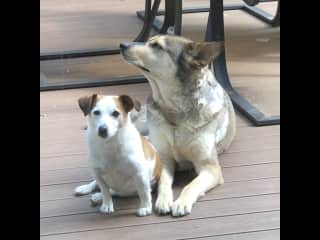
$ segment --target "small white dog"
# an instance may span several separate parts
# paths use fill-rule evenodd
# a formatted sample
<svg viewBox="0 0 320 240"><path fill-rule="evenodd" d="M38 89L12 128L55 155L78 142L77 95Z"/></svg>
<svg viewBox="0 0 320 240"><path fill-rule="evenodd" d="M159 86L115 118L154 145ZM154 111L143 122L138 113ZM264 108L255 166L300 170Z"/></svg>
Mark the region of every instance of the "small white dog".
<svg viewBox="0 0 320 240"><path fill-rule="evenodd" d="M83 195L91 193L99 187L101 191L92 195L91 200L93 204L101 203L100 212L109 214L114 211L112 197L112 195L127 196L138 194L140 201L140 206L137 212L138 217L152 214L151 187L159 180L161 172L161 161L155 149L138 131L132 122L130 116L130 111L134 108L139 112L140 104L127 95L115 96L103 96L95 94L89 97L83 97L78 100L79 105L85 116L88 116L87 141L88 139L88 159L94 173L95 181L85 185L77 187L75 190L76 195Z"/></svg>

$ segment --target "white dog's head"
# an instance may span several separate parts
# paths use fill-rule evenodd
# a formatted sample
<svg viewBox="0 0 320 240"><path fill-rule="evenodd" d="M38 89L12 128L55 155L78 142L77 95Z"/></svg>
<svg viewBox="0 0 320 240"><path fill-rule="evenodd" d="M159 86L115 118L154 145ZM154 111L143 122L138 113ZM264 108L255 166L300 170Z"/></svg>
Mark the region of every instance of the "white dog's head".
<svg viewBox="0 0 320 240"><path fill-rule="evenodd" d="M85 116L88 116L88 128L91 131L96 132L97 136L105 139L109 139L117 133L119 129L123 127L129 121L129 113L134 107L138 112L140 109L140 103L129 96L125 95L117 96L103 96L96 94L91 95L93 96L87 96L79 98L78 103L80 108Z"/></svg>

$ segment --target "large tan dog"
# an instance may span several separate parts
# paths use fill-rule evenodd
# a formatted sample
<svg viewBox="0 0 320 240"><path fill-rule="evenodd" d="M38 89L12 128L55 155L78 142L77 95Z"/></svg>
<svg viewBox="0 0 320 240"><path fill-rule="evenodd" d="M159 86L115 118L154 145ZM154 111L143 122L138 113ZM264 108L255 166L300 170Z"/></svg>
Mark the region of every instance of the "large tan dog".
<svg viewBox="0 0 320 240"><path fill-rule="evenodd" d="M204 43L197 43L181 37L175 36L161 35L151 38L147 43L133 43L121 44L121 51L124 58L127 62L139 68L147 78L152 89L152 96L148 99L147 108L147 119L151 141L159 153L164 165L162 171L158 188L158 195L155 206L156 211L161 214L170 213L174 216L182 216L190 213L193 205L199 197L205 194L205 192L224 182L222 173L218 158L218 154L224 151L231 143L235 134L235 113L229 97L217 81L207 65L221 53L222 47L221 43L216 42ZM177 200L173 201L172 185L176 163L183 164L184 161L190 161L197 172L197 177L183 189Z"/></svg>

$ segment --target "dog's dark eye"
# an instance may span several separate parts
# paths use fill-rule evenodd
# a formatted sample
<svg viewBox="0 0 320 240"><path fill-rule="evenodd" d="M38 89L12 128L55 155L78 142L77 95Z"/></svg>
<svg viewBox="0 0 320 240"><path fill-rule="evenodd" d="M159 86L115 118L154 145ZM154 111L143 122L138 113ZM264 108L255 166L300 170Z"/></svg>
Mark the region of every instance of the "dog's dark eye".
<svg viewBox="0 0 320 240"><path fill-rule="evenodd" d="M98 116L102 113L98 110L95 110L93 113L94 115Z"/></svg>
<svg viewBox="0 0 320 240"><path fill-rule="evenodd" d="M112 112L112 116L115 117L117 117L121 114L119 112L115 110L115 111Z"/></svg>
<svg viewBox="0 0 320 240"><path fill-rule="evenodd" d="M158 49L162 49L162 46L156 42L152 43L149 45L153 48Z"/></svg>

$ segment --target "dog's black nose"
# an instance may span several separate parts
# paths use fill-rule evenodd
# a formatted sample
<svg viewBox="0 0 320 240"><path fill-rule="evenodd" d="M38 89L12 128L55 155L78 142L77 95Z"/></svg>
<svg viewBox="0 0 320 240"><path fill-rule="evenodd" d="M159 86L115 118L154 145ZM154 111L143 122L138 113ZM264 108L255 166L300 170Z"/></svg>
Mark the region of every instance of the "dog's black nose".
<svg viewBox="0 0 320 240"><path fill-rule="evenodd" d="M108 131L106 126L104 125L105 126L100 126L98 130L98 135L103 138L106 138L108 135Z"/></svg>
<svg viewBox="0 0 320 240"><path fill-rule="evenodd" d="M124 50L128 48L130 44L128 43L120 43L120 47L123 51Z"/></svg>

